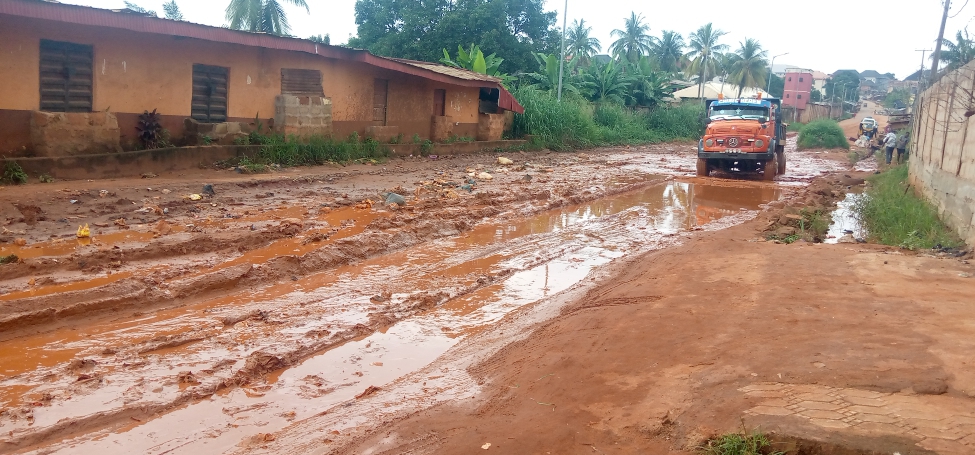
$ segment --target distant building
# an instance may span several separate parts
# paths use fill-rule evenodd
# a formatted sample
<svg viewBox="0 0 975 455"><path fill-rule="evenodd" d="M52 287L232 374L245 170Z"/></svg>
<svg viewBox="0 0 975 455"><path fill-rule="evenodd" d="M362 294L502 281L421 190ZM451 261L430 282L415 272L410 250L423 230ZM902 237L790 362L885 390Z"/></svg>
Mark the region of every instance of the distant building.
<svg viewBox="0 0 975 455"><path fill-rule="evenodd" d="M710 81L705 83L703 89L704 91L703 96L699 95L700 86L696 84L677 91L672 95L676 100L697 99L714 99L719 97L719 94L726 98L738 98L739 87L735 84ZM755 98L760 93L767 96L762 89L751 87L745 87L742 91L741 98Z"/></svg>
<svg viewBox="0 0 975 455"><path fill-rule="evenodd" d="M813 71L813 88L821 92L821 93L825 93L825 88L826 82L830 76L820 71Z"/></svg>
<svg viewBox="0 0 975 455"><path fill-rule="evenodd" d="M896 80L892 74L882 74L874 70L867 70L859 74L862 82L867 82L871 83L871 91L878 93L887 93L889 83Z"/></svg>
<svg viewBox="0 0 975 455"><path fill-rule="evenodd" d="M810 100L813 83L813 70L798 68L788 68L785 74L785 83L782 104L785 106L790 106L800 111L805 110Z"/></svg>

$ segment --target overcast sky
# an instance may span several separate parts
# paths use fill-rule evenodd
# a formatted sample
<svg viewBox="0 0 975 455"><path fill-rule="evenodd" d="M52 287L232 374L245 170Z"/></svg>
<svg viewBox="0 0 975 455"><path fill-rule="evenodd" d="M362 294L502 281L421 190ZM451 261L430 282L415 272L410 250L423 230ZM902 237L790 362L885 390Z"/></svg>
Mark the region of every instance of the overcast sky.
<svg viewBox="0 0 975 455"><path fill-rule="evenodd" d="M568 0L568 22L581 18L593 27L593 36L600 40L605 50L612 41L610 34L613 29L622 28L624 19L633 11L643 15L653 35L658 36L663 29L679 31L685 38L694 30L709 21L729 34L722 41L735 49L746 37L758 39L771 56L784 53L789 54L776 59L776 66L787 64L830 73L838 69L876 70L882 73L891 72L901 79L918 70L921 63L921 54L914 49L933 49L943 9L942 0L832 0L743 3L736 3L725 0L644 1L624 0ZM342 44L356 33L354 10L355 0L307 0L311 14L290 5L286 6L294 35L301 37L329 33L334 44ZM186 20L214 26L223 25L227 0L176 0ZM953 39L956 31L968 27L975 17L975 2L967 6L966 0L954 0L945 35ZM123 0L61 0L61 2L105 8L124 8ZM162 14L162 0L137 0L133 3ZM559 27L562 22L563 0L546 0L546 9L559 11Z"/></svg>

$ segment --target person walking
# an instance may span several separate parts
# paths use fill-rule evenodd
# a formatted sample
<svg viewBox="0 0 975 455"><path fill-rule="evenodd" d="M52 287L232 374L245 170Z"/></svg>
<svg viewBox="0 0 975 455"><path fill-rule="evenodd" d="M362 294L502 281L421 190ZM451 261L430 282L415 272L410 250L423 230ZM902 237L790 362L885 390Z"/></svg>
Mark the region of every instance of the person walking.
<svg viewBox="0 0 975 455"><path fill-rule="evenodd" d="M892 160L892 156L895 148L897 144L897 136L894 132L889 132L884 138L884 140L886 164L890 165Z"/></svg>
<svg viewBox="0 0 975 455"><path fill-rule="evenodd" d="M896 140L897 160L898 164L901 164L906 157L906 148L910 140L910 132L905 132Z"/></svg>

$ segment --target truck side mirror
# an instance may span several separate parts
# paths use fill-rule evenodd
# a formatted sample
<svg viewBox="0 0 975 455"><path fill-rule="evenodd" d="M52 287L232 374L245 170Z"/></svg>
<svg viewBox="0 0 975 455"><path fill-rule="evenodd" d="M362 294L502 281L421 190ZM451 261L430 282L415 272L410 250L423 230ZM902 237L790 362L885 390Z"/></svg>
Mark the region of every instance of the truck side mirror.
<svg viewBox="0 0 975 455"><path fill-rule="evenodd" d="M709 125L712 121L709 117L707 119L706 117L704 121L705 125Z"/></svg>

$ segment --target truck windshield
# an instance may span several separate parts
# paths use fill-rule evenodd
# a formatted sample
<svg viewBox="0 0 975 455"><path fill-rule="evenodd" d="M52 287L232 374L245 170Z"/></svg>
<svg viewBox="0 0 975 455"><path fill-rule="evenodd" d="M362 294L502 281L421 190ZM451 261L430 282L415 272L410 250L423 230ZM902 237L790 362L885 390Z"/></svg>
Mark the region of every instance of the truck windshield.
<svg viewBox="0 0 975 455"><path fill-rule="evenodd" d="M765 121L769 121L769 111L767 108L752 106L730 105L724 105L720 106L714 106L711 108L710 117L711 120L745 119Z"/></svg>

